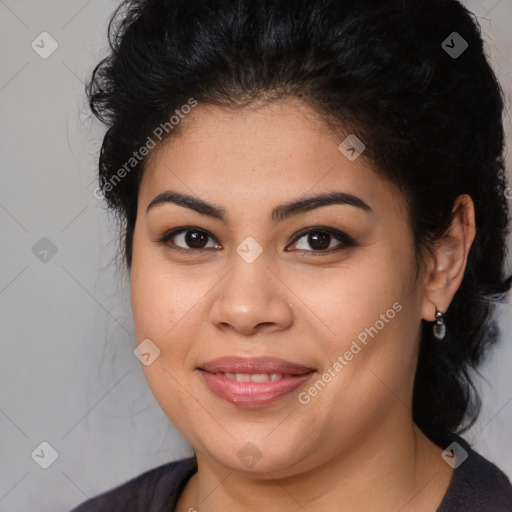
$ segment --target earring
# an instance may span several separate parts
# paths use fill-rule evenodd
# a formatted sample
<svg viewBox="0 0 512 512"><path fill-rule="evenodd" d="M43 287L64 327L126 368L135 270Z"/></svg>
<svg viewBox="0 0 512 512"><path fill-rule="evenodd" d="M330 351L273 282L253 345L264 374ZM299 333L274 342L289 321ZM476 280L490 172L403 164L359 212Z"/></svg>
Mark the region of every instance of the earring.
<svg viewBox="0 0 512 512"><path fill-rule="evenodd" d="M433 333L436 338L440 340L442 340L445 336L446 330L446 326L444 322L444 316L442 312L436 307L436 311L435 315L436 323L433 327Z"/></svg>

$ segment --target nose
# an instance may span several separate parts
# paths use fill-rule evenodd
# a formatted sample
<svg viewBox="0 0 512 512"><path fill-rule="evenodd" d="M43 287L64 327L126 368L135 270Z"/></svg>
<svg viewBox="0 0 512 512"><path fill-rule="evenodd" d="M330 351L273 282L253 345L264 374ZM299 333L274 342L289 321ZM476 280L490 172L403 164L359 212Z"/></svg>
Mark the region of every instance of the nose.
<svg viewBox="0 0 512 512"><path fill-rule="evenodd" d="M290 288L285 285L274 270L268 266L268 261L262 255L250 264L236 255L232 268L216 287L217 295L211 309L210 320L217 328L226 332L230 330L247 336L262 332L268 333L287 329L292 325L294 315L291 303L288 299Z"/></svg>

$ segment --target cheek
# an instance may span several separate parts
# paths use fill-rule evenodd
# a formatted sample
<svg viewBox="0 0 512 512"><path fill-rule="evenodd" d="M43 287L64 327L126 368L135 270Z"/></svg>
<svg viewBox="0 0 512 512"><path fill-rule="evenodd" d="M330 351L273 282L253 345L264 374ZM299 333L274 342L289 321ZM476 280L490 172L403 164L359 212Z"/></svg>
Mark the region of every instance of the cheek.
<svg viewBox="0 0 512 512"><path fill-rule="evenodd" d="M155 273L150 271L147 265L134 263L130 277L130 293L131 303L135 327L138 342L141 336L151 338L160 336L155 336L165 319L169 317L163 308L165 303L170 304L162 299L162 287L156 278Z"/></svg>
<svg viewBox="0 0 512 512"><path fill-rule="evenodd" d="M381 393L386 391L379 378L383 380L392 390L407 387L416 355L416 341L418 327L414 320L419 306L416 293L411 292L411 276L414 269L410 254L406 250L396 251L387 248L370 258L361 258L361 263L354 262L350 268L333 275L314 290L310 297L312 308L329 328L321 346L327 354L328 366L333 365L341 355L343 368L336 373L336 386L349 387L352 393L365 401L372 403L382 398Z"/></svg>
<svg viewBox="0 0 512 512"><path fill-rule="evenodd" d="M313 281L305 280L294 289L310 309L324 325L330 327L326 332L331 334L335 338L355 336L377 322L381 326L380 316L390 310L385 319L391 318L390 322L395 323L396 311L393 307L394 303L403 301L407 295L406 284L406 276L390 263L386 268L376 262L361 259L361 264L351 264L349 268L337 270Z"/></svg>
<svg viewBox="0 0 512 512"><path fill-rule="evenodd" d="M205 278L200 281L190 279L187 270L179 269L172 269L167 265L140 257L134 260L130 277L130 296L137 343L147 338L154 342L160 350L162 355L161 361L178 361L184 357L190 348L197 329L201 324L201 316L205 314L200 305L201 301L207 293L210 286Z"/></svg>
<svg viewBox="0 0 512 512"><path fill-rule="evenodd" d="M149 365L141 364L145 377L154 396L171 421L179 428L183 428L181 415L174 412L193 408L188 394L183 390L181 373L190 348L189 341L181 328L186 324L179 321L189 308L180 287L169 278L163 277L159 268L135 257L130 276L130 294L137 345L148 338L161 352Z"/></svg>
<svg viewBox="0 0 512 512"><path fill-rule="evenodd" d="M130 296L137 341L146 338L154 339L158 345L182 314L181 310L186 303L186 293L187 287L181 285L168 273L164 272L161 261L156 257L158 253L141 240L136 230L134 235L132 267L130 273Z"/></svg>
<svg viewBox="0 0 512 512"><path fill-rule="evenodd" d="M184 301L169 279L162 275L157 267L141 257L140 253L134 257L130 274L130 297L135 333L136 344L138 345L144 340L149 339L160 350L160 356L149 366L142 366L148 380L152 379L156 371L161 372L168 350L172 346L173 351L179 351L183 344L176 335L178 330L175 325L184 312L180 311Z"/></svg>

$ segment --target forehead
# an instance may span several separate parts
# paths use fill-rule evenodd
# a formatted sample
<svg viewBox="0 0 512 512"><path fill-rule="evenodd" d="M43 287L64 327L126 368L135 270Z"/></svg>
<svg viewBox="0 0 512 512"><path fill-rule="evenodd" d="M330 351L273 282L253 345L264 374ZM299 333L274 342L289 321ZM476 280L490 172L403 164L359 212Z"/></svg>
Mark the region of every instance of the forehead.
<svg viewBox="0 0 512 512"><path fill-rule="evenodd" d="M331 137L334 143L339 136L335 136L315 111L297 99L289 99L237 109L232 109L200 104L180 120L177 136L173 135L152 152L148 169L152 169L154 165L166 160L166 153L172 152L174 157L187 153L187 162L192 166L197 159L203 163L205 159L229 163L229 168L236 166L241 170L260 161L266 164L273 159L278 159L281 164L284 158L293 159L306 156L311 160L315 160L316 148L323 137ZM193 147L200 151L192 152Z"/></svg>
<svg viewBox="0 0 512 512"><path fill-rule="evenodd" d="M205 198L218 198L217 203L223 203L223 199L245 201L250 209L260 200L259 207L269 200L276 204L288 199L335 190L365 197L364 202L397 208L402 216L405 211L403 198L393 186L375 173L371 164L363 156L351 161L337 148L347 134L335 133L314 110L298 100L291 99L237 110L200 105L182 119L178 136L168 138L150 154L142 182L139 197L141 203L146 205L158 194L167 189L179 190L185 193Z"/></svg>

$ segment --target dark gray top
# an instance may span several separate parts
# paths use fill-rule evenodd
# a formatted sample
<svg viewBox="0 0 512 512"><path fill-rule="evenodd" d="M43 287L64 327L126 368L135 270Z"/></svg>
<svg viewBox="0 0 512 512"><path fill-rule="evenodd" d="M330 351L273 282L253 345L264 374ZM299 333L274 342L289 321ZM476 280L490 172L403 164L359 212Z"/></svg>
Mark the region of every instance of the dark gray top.
<svg viewBox="0 0 512 512"><path fill-rule="evenodd" d="M197 462L195 456L165 464L150 470L114 488L84 502L69 512L170 512L174 510L179 497L187 482L197 470ZM493 464L471 449L467 442L453 433L441 446L447 449L451 442L456 442L467 452L468 458L454 469L453 477L443 500L436 512L512 512L512 486L506 475Z"/></svg>

